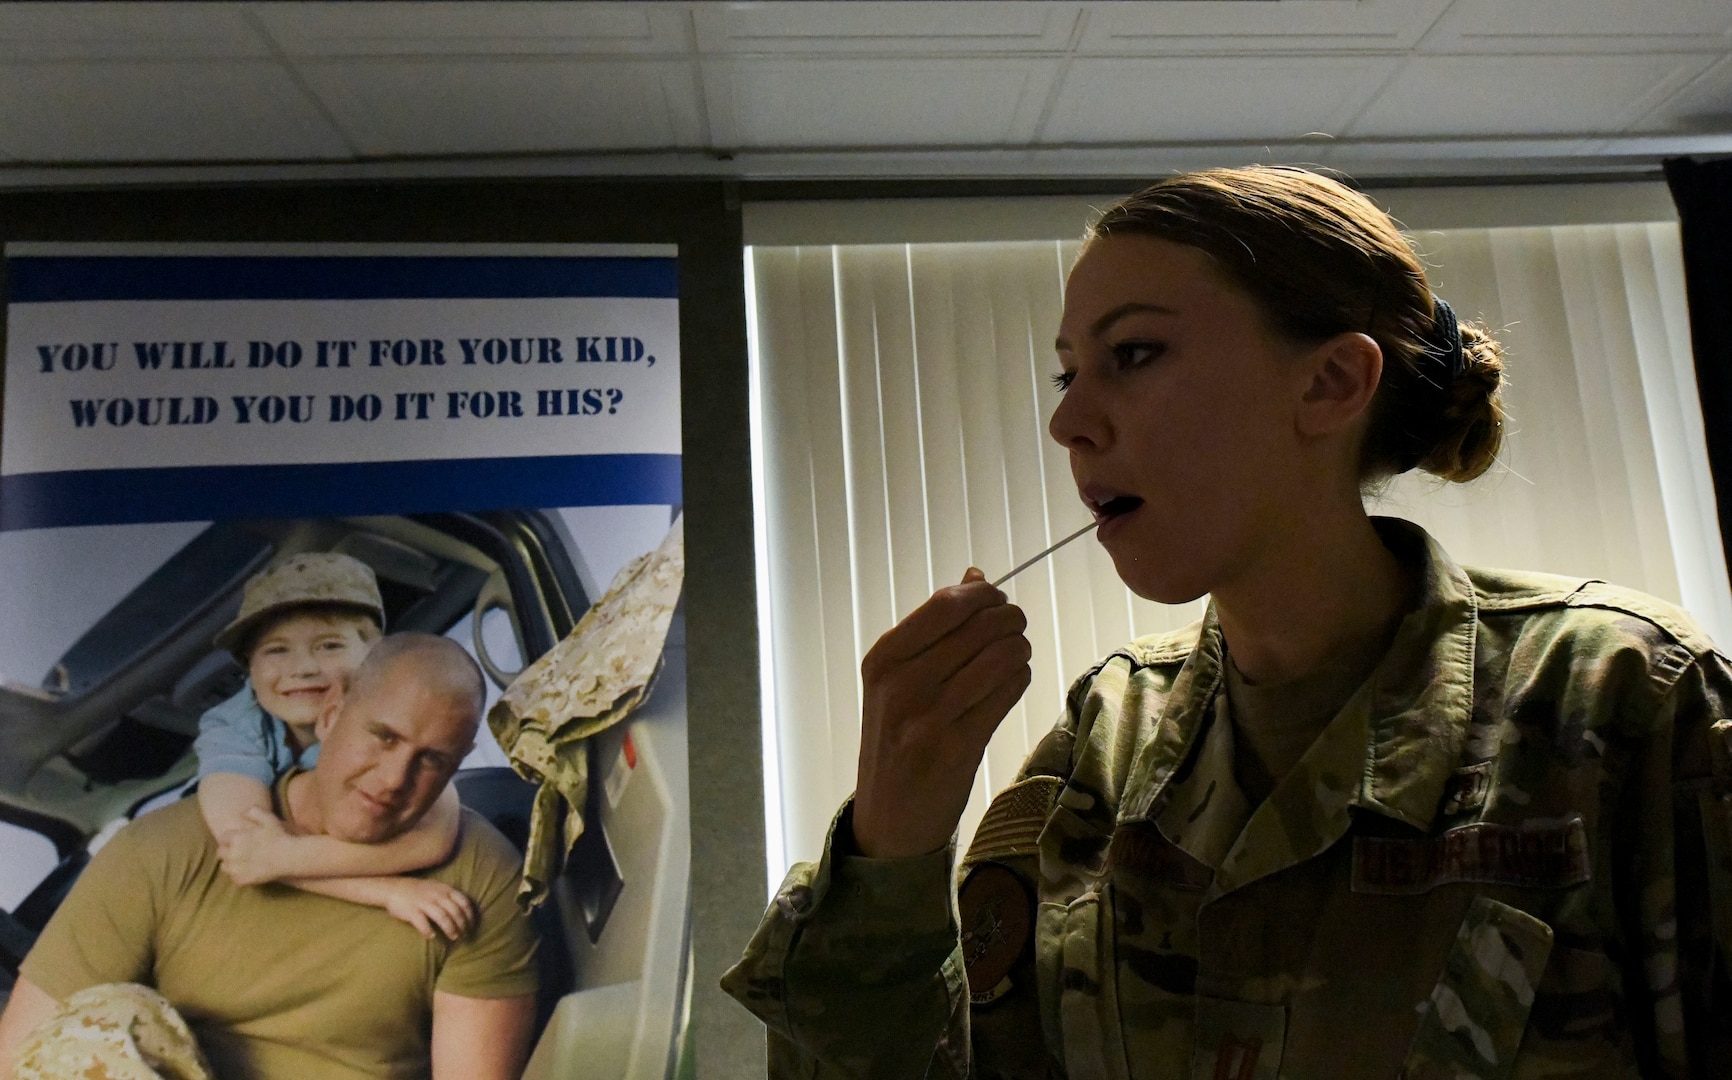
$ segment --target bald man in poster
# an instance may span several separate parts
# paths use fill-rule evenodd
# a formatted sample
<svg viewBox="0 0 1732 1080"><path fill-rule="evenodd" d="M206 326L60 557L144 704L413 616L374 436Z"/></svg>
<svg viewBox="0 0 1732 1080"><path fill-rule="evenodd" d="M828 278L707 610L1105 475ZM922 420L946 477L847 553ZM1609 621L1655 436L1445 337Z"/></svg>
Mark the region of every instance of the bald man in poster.
<svg viewBox="0 0 1732 1080"><path fill-rule="evenodd" d="M514 902L520 863L508 842L474 813L465 809L457 850L446 863L420 873L455 887L474 901L479 917L461 941L429 940L379 909L350 904L280 885L237 887L221 872L217 849L192 800L185 800L127 826L97 854L25 962L0 1026L0 1080L28 1070L44 1040L27 1038L73 995L99 985L137 983L152 987L185 1019L215 1074L224 1080L433 1076L434 1080L505 1080L519 1075L529 1048L534 1012L534 934ZM291 771L274 786L277 808L289 830L365 843L387 840L412 826L436 799L473 743L484 699L480 671L460 646L432 635L400 634L383 639L318 719L321 754L313 771Z"/></svg>

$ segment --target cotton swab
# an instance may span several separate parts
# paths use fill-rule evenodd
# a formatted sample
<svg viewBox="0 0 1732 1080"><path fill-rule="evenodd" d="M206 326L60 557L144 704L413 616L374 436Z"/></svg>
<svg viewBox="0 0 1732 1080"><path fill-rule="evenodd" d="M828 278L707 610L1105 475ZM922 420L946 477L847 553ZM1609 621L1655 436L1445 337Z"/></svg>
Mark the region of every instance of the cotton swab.
<svg viewBox="0 0 1732 1080"><path fill-rule="evenodd" d="M1067 544L1095 528L1100 522L1092 521L1076 531L1066 536L1039 553L1023 562L990 584L996 588L1026 569L1042 560Z"/></svg>

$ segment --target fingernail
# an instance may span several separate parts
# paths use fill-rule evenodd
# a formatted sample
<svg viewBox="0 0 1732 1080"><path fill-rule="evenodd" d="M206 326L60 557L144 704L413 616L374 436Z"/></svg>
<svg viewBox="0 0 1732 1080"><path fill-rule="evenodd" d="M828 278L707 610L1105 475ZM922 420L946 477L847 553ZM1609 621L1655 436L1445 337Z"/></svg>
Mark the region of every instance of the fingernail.
<svg viewBox="0 0 1732 1080"><path fill-rule="evenodd" d="M985 580L985 573L978 568L970 566L964 573L962 580L965 583Z"/></svg>

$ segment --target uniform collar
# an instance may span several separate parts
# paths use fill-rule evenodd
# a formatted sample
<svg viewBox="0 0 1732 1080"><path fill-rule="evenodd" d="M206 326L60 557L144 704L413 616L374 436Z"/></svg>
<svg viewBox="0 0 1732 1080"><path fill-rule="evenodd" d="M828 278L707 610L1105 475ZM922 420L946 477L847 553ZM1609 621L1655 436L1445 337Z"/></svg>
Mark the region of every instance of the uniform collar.
<svg viewBox="0 0 1732 1080"><path fill-rule="evenodd" d="M1397 518L1373 519L1387 546L1404 560L1418 559L1421 572L1421 603L1400 625L1390 648L1373 675L1369 743L1366 749L1364 779L1354 805L1395 818L1421 830L1429 830L1456 765L1471 721L1478 604L1475 590L1467 575L1422 528Z"/></svg>
<svg viewBox="0 0 1732 1080"><path fill-rule="evenodd" d="M1471 717L1477 601L1470 579L1422 528L1396 518L1372 519L1387 547L1420 573L1419 605L1401 622L1391 646L1371 676L1369 702L1361 693L1343 710L1368 708L1365 742L1340 746L1340 752L1360 755L1357 767L1344 773L1359 778L1355 790L1340 792L1348 805L1390 817L1422 830L1429 829L1458 760ZM1137 751L1119 821L1149 821L1165 807L1170 783L1187 772L1223 679L1225 649L1212 604L1203 621L1198 641L1181 668L1152 737Z"/></svg>

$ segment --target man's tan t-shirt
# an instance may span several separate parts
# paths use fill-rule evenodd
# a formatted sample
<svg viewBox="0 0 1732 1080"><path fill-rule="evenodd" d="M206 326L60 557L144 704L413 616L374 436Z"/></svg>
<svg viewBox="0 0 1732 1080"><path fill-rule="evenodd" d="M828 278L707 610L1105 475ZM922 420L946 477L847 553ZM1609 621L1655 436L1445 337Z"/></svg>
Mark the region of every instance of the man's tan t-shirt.
<svg viewBox="0 0 1732 1080"><path fill-rule="evenodd" d="M92 984L138 981L155 987L184 1015L222 1080L339 1080L428 1076L433 992L478 998L512 997L535 992L534 931L514 904L520 860L508 842L474 812L464 809L458 849L444 865L415 874L448 883L475 900L480 916L468 936L459 942L431 941L381 910L326 898L283 885L237 887L220 871L217 850L191 798L130 823L97 853L20 968L23 975L59 1001Z"/></svg>

